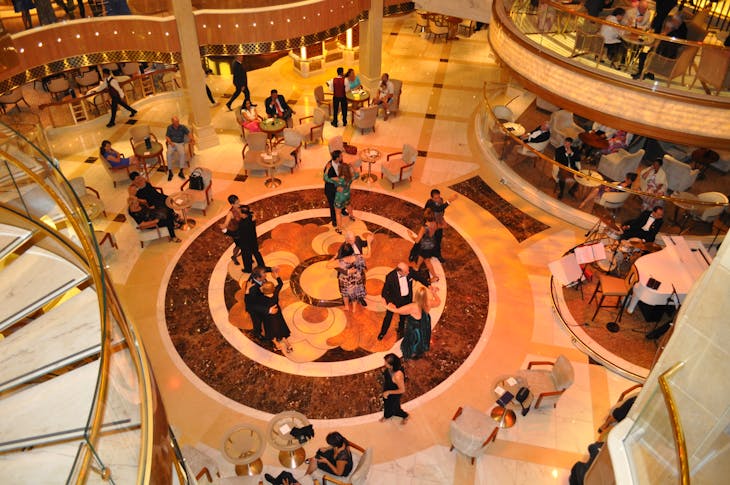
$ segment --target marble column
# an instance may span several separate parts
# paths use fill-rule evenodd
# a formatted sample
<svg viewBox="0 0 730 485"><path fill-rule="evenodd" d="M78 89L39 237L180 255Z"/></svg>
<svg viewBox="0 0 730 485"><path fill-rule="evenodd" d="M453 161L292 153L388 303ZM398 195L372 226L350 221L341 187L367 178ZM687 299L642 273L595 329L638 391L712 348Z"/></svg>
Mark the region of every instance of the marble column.
<svg viewBox="0 0 730 485"><path fill-rule="evenodd" d="M368 20L362 22L360 26L360 53L359 62L360 76L362 84L371 90L376 89L381 75L382 51L383 6L383 0L371 0Z"/></svg>
<svg viewBox="0 0 730 485"><path fill-rule="evenodd" d="M190 122L193 126L195 132L197 148L203 149L218 145L219 141L214 128L211 123L210 106L205 90L205 77L201 65L199 49L199 44L191 0L175 0L172 4L173 13L175 17L182 57L182 67L181 72L184 85L187 89L190 106Z"/></svg>

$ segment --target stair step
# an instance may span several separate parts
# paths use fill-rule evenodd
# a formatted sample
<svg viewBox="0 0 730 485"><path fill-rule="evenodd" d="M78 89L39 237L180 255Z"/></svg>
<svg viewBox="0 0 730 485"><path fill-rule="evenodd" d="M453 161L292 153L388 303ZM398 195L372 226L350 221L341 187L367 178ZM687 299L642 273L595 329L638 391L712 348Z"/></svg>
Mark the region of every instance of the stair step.
<svg viewBox="0 0 730 485"><path fill-rule="evenodd" d="M32 325L27 325L0 342L0 392L7 390L98 353L101 346L101 325L96 293L91 287L86 289L59 305L35 320Z"/></svg>
<svg viewBox="0 0 730 485"><path fill-rule="evenodd" d="M0 224L0 260L12 252L33 236L34 232L26 229L15 226L4 224Z"/></svg>
<svg viewBox="0 0 730 485"><path fill-rule="evenodd" d="M0 454L0 467L3 471L3 479L4 483L53 484L64 483L74 465L75 459L82 441L76 441L35 448L27 451L20 451L13 453Z"/></svg>
<svg viewBox="0 0 730 485"><path fill-rule="evenodd" d="M0 452L10 450L21 449L25 447L74 439L82 437L94 397L100 361L96 360L86 365L48 381L35 385L11 395L0 401L0 416L4 416L0 424Z"/></svg>
<svg viewBox="0 0 730 485"><path fill-rule="evenodd" d="M0 301L4 301L0 308L0 332L8 327L37 310L57 297L87 280L89 276L74 264L51 252L36 246L26 251L4 269L0 275Z"/></svg>

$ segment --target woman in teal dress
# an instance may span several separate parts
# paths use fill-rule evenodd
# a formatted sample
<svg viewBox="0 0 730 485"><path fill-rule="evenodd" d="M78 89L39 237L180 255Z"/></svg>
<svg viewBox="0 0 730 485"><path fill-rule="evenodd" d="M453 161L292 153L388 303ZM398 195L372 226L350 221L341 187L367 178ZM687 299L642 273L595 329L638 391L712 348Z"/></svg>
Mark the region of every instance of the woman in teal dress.
<svg viewBox="0 0 730 485"><path fill-rule="evenodd" d="M336 211L336 219L337 224L336 231L342 233L342 209L346 209L352 221L356 220L352 214L351 202L351 185L357 179L359 174L353 171L347 163L341 163L339 176L335 177L328 177L326 170L323 177L326 182L334 184L336 188L335 199L334 203Z"/></svg>
<svg viewBox="0 0 730 485"><path fill-rule="evenodd" d="M430 349L431 329L431 320L429 312L431 308L440 304L440 299L437 293L438 289L435 285L431 285L430 288L422 287L415 291L413 303L397 308L391 303L387 304L387 309L397 314L406 315L405 327L401 344L401 348L403 359L412 359L419 358Z"/></svg>

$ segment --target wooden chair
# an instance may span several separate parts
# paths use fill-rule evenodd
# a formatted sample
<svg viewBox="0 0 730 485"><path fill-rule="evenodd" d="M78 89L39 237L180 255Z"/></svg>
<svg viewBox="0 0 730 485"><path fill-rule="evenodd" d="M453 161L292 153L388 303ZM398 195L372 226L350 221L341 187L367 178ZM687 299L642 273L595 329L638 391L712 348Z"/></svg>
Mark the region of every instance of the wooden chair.
<svg viewBox="0 0 730 485"><path fill-rule="evenodd" d="M468 406L460 407L453 417L449 427L449 440L451 444L450 451L455 449L470 458L472 466L476 458L482 454L488 444L495 441L498 433L499 429L494 420L487 414Z"/></svg>
<svg viewBox="0 0 730 485"><path fill-rule="evenodd" d="M678 57L674 59L662 56L654 52L650 52L647 56L646 64L640 76L642 80L648 72L658 76L663 77L667 79L667 88L671 85L672 80L681 76L681 84L684 85L684 78L690 66L691 66L698 51L698 46L684 46L681 51Z"/></svg>
<svg viewBox="0 0 730 485"><path fill-rule="evenodd" d="M299 125L294 129L302 135L305 148L307 148L307 144L313 143L317 140L323 141L323 133L326 116L325 112L320 108L314 108L313 115L305 117L299 119ZM305 122L305 120L311 120L309 121Z"/></svg>
<svg viewBox="0 0 730 485"><path fill-rule="evenodd" d="M362 164L362 160L358 154L350 154L346 153L342 136L339 135L328 139L328 148L330 155L336 150L338 150L342 153L342 157L343 161L352 167L359 170Z"/></svg>
<svg viewBox="0 0 730 485"><path fill-rule="evenodd" d="M332 102L326 99L326 95L322 86L316 86L314 89L314 96L317 107L321 109L325 109L329 118L332 114Z"/></svg>
<svg viewBox="0 0 730 485"><path fill-rule="evenodd" d="M449 30L448 26L439 24L435 21L429 18L428 23L429 35L433 36L434 41L439 37L443 37L444 41L448 39Z"/></svg>
<svg viewBox="0 0 730 485"><path fill-rule="evenodd" d="M699 80L705 91L709 94L713 94L717 95L721 91L730 88L730 50L717 47L703 46L700 59L699 64L696 70L695 76L690 88L693 88L697 81Z"/></svg>
<svg viewBox="0 0 730 485"><path fill-rule="evenodd" d="M366 107L363 107L356 111L353 116L353 126L361 130L362 135L366 129L370 129L375 133L375 126L379 109L378 106L370 106Z"/></svg>
<svg viewBox="0 0 730 485"><path fill-rule="evenodd" d="M242 151L242 155L244 174L247 175L249 170L254 171L260 171L265 172L266 168L260 164L262 154L266 153L267 143L267 134L263 132L253 132L248 134L247 142Z"/></svg>
<svg viewBox="0 0 730 485"><path fill-rule="evenodd" d="M69 94L70 84L68 80L64 77L59 77L53 79L49 81L48 86L48 90L52 98L56 101L61 101L65 96Z"/></svg>
<svg viewBox="0 0 730 485"><path fill-rule="evenodd" d="M596 309L591 320L595 320L596 315L601 308L616 308L620 310L616 321L620 322L628 298L631 294L634 286L640 277L634 265L631 269L625 278L620 278L602 274L598 275L599 280L595 290L588 303L590 304L596 297L599 292L601 293L600 300L597 301ZM613 305L604 305L604 301L606 297L611 297L617 299Z"/></svg>
<svg viewBox="0 0 730 485"><path fill-rule="evenodd" d="M385 163L381 164L381 178L391 182L392 190L397 183L407 180L411 181L418 153L414 147L408 144L404 144L402 151L388 154Z"/></svg>
<svg viewBox="0 0 730 485"><path fill-rule="evenodd" d="M95 87L99 84L100 80L98 71L94 70L90 70L81 74L81 76L75 78L75 81L81 94L84 94L92 88Z"/></svg>
<svg viewBox="0 0 730 485"><path fill-rule="evenodd" d="M276 146L276 150L279 155L279 159L282 166L289 168L292 174L294 169L300 163L302 142L302 135L292 128L285 128L283 131L283 137Z"/></svg>
<svg viewBox="0 0 730 485"><path fill-rule="evenodd" d="M604 53L604 38L599 34L583 31L585 30L577 30L575 43L570 57L576 57L585 54L593 55L595 59L597 68Z"/></svg>
<svg viewBox="0 0 730 485"><path fill-rule="evenodd" d="M531 393L538 397L533 408L538 409L542 403L551 403L555 408L559 399L574 381L574 370L572 364L565 356L559 355L555 362L545 361L532 361L528 363L527 369L518 371L517 375L524 380ZM538 366L550 366L550 370L533 370L533 367Z"/></svg>
<svg viewBox="0 0 730 485"><path fill-rule="evenodd" d="M458 28L459 32L466 36L471 36L475 32L476 26L476 22L472 20L466 19L459 24Z"/></svg>
<svg viewBox="0 0 730 485"><path fill-rule="evenodd" d="M163 89L167 91L173 91L180 88L180 85L177 78L177 73L173 72L166 72L163 76L161 82Z"/></svg>
<svg viewBox="0 0 730 485"><path fill-rule="evenodd" d="M9 110L16 108L20 111L19 103L22 101L29 109L30 106L23 96L22 88L17 88L10 92L0 96L0 107L3 113L7 113L8 109L5 108L10 105L14 105Z"/></svg>
<svg viewBox="0 0 730 485"><path fill-rule="evenodd" d="M428 29L428 25L427 12L420 11L416 11L416 23L414 28L414 32L426 32Z"/></svg>
<svg viewBox="0 0 730 485"><path fill-rule="evenodd" d="M125 75L132 77L140 74L139 63L135 62L126 62L122 68L122 73Z"/></svg>
<svg viewBox="0 0 730 485"><path fill-rule="evenodd" d="M105 207L98 191L90 186L86 186L84 177L76 177L69 180L69 184L77 196L83 207L87 207L93 204L93 205L100 206L102 214L106 217Z"/></svg>

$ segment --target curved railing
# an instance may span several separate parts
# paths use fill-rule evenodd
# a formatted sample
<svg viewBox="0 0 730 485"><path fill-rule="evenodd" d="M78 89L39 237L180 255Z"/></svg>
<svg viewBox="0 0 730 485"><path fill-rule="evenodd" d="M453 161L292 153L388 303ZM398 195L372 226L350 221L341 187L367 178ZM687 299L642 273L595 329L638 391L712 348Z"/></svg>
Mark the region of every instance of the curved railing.
<svg viewBox="0 0 730 485"><path fill-rule="evenodd" d="M42 128L27 130L22 134L0 122L0 190L4 201L11 201L1 205L6 212L21 216L38 231L55 240L70 254L75 255L76 263L87 272L96 291L101 325L100 331L101 347L99 358L99 371L86 425L83 431L83 444L80 448L73 467L69 472L67 483L84 483L89 481L89 472L95 471L103 477L110 476L113 484L115 465L110 434L104 432L104 425L114 421L116 430L127 430L139 433L138 449L132 450L137 456L136 483L147 483L151 475L153 432L153 387L149 365L135 328L127 321L104 267L103 260L92 223L79 199L53 159L46 155L48 147ZM29 196L29 189L41 189L46 198L52 201L52 207L45 206L43 210L54 217L39 215L37 208L37 190ZM156 416L165 416L158 408ZM115 392L109 393L110 386L114 386Z"/></svg>
<svg viewBox="0 0 730 485"><path fill-rule="evenodd" d="M689 96L701 103L719 104L727 106L730 102L730 79L728 68L730 64L730 48L725 48L714 32L708 33L698 14L694 20L689 19L685 22L689 30L689 40L684 40L607 21L603 18L590 16L581 9L581 5L564 4L550 0L544 0L536 10L527 0L517 0L512 3L495 5L495 13L506 12L517 30L539 48L541 52L550 54L573 68L582 70L586 75L605 78L609 82L619 82L636 88L670 96ZM618 30L624 55L614 69L608 61L602 65L596 58L597 51L596 42L602 46L600 31L603 26ZM655 73L656 79L633 80L631 75L636 74L639 57L655 50L661 42L663 52L677 51L677 58L668 60L648 55L644 66L643 75ZM662 72L671 75L671 83L667 86L667 78ZM691 81L685 86L684 80Z"/></svg>
<svg viewBox="0 0 730 485"><path fill-rule="evenodd" d="M486 129L491 136L490 141L504 144L508 141L513 144L513 149L521 148L530 152L539 160L543 161L551 167L555 167L579 177L591 180L596 186L601 185L615 188L612 181L598 178L577 171L563 165L533 148L532 146L513 134L497 116L494 111L497 106L489 99L504 91L506 84L490 83L484 83L483 90L483 96L487 121ZM645 192L632 188L621 188L621 191L645 198L649 198L703 208L718 206L728 207L728 203L711 202L694 199L685 199Z"/></svg>

